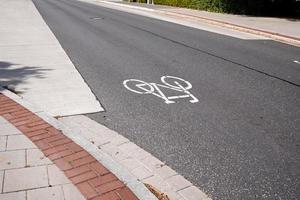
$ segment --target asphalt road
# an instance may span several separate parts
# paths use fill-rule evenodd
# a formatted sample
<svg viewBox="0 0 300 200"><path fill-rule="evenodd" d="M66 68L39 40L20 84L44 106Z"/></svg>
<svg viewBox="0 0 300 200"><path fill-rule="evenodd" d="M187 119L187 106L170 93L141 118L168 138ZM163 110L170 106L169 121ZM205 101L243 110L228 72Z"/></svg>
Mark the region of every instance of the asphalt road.
<svg viewBox="0 0 300 200"><path fill-rule="evenodd" d="M214 199L300 199L300 65L292 61L300 57L300 48L266 40L248 41L208 32L84 3L68 0L35 0L33 1L71 59L104 107L106 112L88 115L93 119L119 132L169 165ZM163 99L151 94L137 94L126 89L122 83L128 79L137 79L154 83L160 83L160 77L165 75L180 77L190 82L194 86L190 91L200 102L191 104L188 98L181 99L172 104L166 104ZM169 89L162 89L166 95L179 94ZM146 88L150 86L139 85Z"/></svg>

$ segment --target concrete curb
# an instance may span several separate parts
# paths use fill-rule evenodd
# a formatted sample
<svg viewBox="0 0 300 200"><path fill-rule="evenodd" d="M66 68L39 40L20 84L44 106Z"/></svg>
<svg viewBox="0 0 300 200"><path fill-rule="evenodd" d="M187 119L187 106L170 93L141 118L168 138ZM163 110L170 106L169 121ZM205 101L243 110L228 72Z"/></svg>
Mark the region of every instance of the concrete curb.
<svg viewBox="0 0 300 200"><path fill-rule="evenodd" d="M206 17L194 16L195 15L182 14L175 12L172 11L158 10L131 5L122 4L100 0L96 0L96 2L100 2L102 3L114 5L122 7L132 8L140 10L154 12L164 14L166 15L179 17L192 19L193 20L199 20L206 23L231 29L256 35L257 35L265 37L270 38L277 41L286 43L297 46L300 46L300 38L293 37L285 35L278 33L268 31L239 25L218 20L212 19Z"/></svg>
<svg viewBox="0 0 300 200"><path fill-rule="evenodd" d="M38 108L17 95L13 93L8 90L0 88L1 93L6 96L10 98L35 114L51 125L57 129L62 131L62 133L72 140L93 156L97 160L120 179L140 200L157 200L157 198L147 189L143 183L138 180L130 173L124 168L120 165L111 157L105 152L100 150L89 142L89 141L82 137L79 133L74 130L72 130L57 120L47 113Z"/></svg>

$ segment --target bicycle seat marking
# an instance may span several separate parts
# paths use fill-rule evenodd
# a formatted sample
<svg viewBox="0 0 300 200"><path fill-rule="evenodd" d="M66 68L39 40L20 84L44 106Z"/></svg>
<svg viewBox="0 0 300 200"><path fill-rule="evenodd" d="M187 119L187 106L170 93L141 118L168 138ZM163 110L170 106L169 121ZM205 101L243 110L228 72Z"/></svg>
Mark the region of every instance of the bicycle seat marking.
<svg viewBox="0 0 300 200"><path fill-rule="evenodd" d="M124 80L123 83L124 87L130 91L139 94L151 94L164 100L165 103L168 104L175 103L174 99L189 98L189 103L194 103L199 102L197 98L188 91L192 88L192 84L184 79L172 76L162 76L161 79L162 84L152 83L148 83L144 81L136 79L132 79ZM172 90L182 94L181 95L173 96L168 96L164 94L160 88L162 88Z"/></svg>

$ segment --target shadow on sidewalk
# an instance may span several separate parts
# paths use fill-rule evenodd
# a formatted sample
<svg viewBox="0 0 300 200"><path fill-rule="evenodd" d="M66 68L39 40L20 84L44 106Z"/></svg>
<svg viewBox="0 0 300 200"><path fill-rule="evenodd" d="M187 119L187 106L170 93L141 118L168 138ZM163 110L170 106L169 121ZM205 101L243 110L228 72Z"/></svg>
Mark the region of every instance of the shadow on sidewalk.
<svg viewBox="0 0 300 200"><path fill-rule="evenodd" d="M45 73L46 71L50 71L50 69L47 69L39 67L27 66L23 66L20 64L13 63L4 61L0 61L0 91L2 90L2 86L14 92L18 93L18 91L15 91L15 88L26 81L26 79L34 77L35 78L41 79L45 78Z"/></svg>

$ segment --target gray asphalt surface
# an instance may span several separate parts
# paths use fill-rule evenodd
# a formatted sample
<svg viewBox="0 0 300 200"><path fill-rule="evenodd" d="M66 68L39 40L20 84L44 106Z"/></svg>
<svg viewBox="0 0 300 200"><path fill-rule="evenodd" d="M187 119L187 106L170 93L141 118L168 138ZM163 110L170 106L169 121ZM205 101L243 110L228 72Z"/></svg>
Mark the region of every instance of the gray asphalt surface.
<svg viewBox="0 0 300 200"><path fill-rule="evenodd" d="M71 59L104 107L106 112L88 115L93 119L115 130L165 162L214 199L299 199L300 193L300 75L300 65L292 62L300 57L300 48L271 41L247 41L208 32L84 3L68 0L34 0L35 4ZM192 83L191 93L199 99L198 103L192 104L186 99L182 99L173 104L166 105L163 100L153 95L139 95L124 88L122 82L131 78L158 83L163 75L180 77Z"/></svg>

